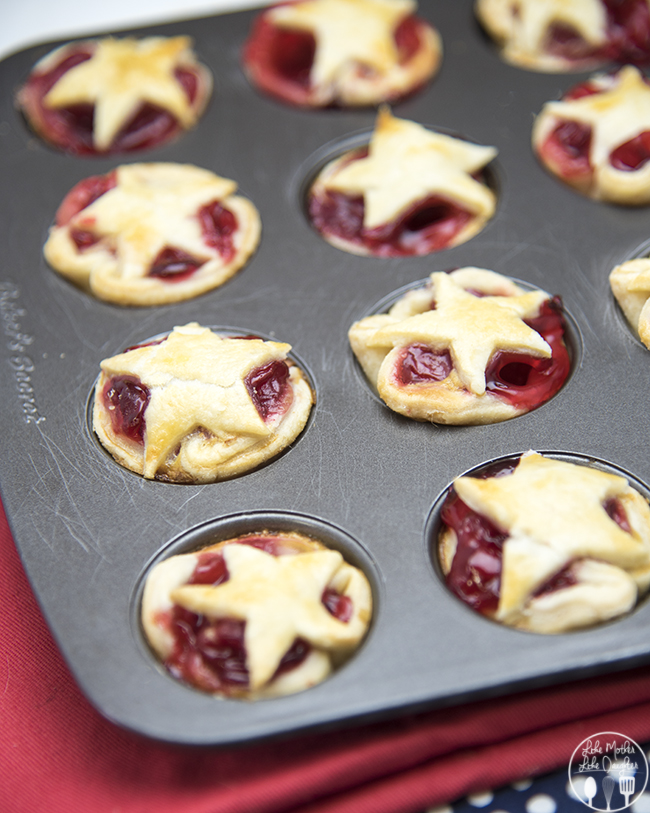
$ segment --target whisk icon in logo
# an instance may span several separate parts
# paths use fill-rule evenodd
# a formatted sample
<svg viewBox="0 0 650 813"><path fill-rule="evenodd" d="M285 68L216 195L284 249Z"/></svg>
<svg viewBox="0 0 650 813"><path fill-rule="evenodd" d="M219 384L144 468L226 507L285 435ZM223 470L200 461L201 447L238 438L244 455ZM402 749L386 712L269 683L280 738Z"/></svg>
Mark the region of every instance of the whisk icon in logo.
<svg viewBox="0 0 650 813"><path fill-rule="evenodd" d="M625 811L645 789L648 781L648 762L642 748L627 736L616 732L600 732L584 739L574 751L569 764L569 780L575 796L587 806L596 811Z"/></svg>

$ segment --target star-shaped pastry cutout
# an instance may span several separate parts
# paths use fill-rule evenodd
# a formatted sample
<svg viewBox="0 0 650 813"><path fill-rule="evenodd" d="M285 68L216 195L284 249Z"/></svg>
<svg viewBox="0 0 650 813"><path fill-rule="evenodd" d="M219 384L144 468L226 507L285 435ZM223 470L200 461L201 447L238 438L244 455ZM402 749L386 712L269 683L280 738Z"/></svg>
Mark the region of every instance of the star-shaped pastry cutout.
<svg viewBox="0 0 650 813"><path fill-rule="evenodd" d="M193 124L194 115L190 101L173 73L181 62L181 57L190 49L191 41L188 37L152 37L139 40L132 38L120 39L106 38L97 41L91 58L68 70L44 97L45 107L60 108L80 103L94 103L93 139L95 148L101 151L108 149L123 126L129 122L144 101L167 110L186 128Z"/></svg>
<svg viewBox="0 0 650 813"><path fill-rule="evenodd" d="M509 48L526 53L534 53L542 48L549 29L554 23L561 23L577 31L585 41L596 46L604 41L607 20L604 4L599 0L519 0L511 5L516 8L517 22L513 29L516 33L513 41L509 44Z"/></svg>
<svg viewBox="0 0 650 813"><path fill-rule="evenodd" d="M623 495L631 490L625 478L594 469L544 457L535 453L524 455L513 474L483 479L462 476L455 481L454 486L459 496L471 509L488 518L496 527L510 534L503 546L501 589L497 619L502 620L522 609L532 594L553 575L574 559L587 558L599 560L625 568L633 568L648 562L648 548L635 532L626 533L607 513L603 505L609 500Z"/></svg>
<svg viewBox="0 0 650 813"><path fill-rule="evenodd" d="M414 12L416 8L415 0L306 0L281 6L270 11L270 18L276 26L310 31L314 34L317 46L311 73L312 84L326 85L335 81L340 70L348 67L355 62L371 67L382 73L397 64L398 56L394 38L394 30L404 18Z"/></svg>
<svg viewBox="0 0 650 813"><path fill-rule="evenodd" d="M333 617L321 602L321 595L343 562L340 552L328 550L277 557L251 546L233 544L223 547L223 554L229 574L229 580L219 585L186 585L171 592L172 601L189 610L213 618L235 618L246 622L245 633L246 659L251 689L258 689L272 678L281 660L298 636L318 648L346 647L357 643L359 634L356 628Z"/></svg>
<svg viewBox="0 0 650 813"><path fill-rule="evenodd" d="M203 237L197 213L202 206L215 200L221 200L235 191L236 183L199 168L186 165L160 164L132 164L118 167L116 185L74 217L71 226L85 228L103 237L114 238L119 275L124 279L145 277L149 272L153 262L161 250L171 243L199 260L209 252Z"/></svg>
<svg viewBox="0 0 650 813"><path fill-rule="evenodd" d="M477 395L483 394L486 388L485 369L492 355L498 350L528 353L534 356L548 358L552 355L551 348L540 334L525 324L524 319L537 316L541 303L548 299L548 294L539 290L515 296L492 296L478 297L466 291L443 271L431 275L436 308L380 328L368 341L369 347L406 346L420 342L438 351L449 350L456 371L464 386Z"/></svg>
<svg viewBox="0 0 650 813"><path fill-rule="evenodd" d="M646 258L642 258L643 264L639 263L640 270L636 273L630 275L627 285L629 291L635 293L650 293L650 265L647 263Z"/></svg>
<svg viewBox="0 0 650 813"><path fill-rule="evenodd" d="M436 194L456 201L473 213L490 217L495 207L495 196L485 185L471 177L493 159L498 151L494 148L476 145L459 139L433 132L414 122L393 117L388 108L384 107L379 110L375 129L370 142L368 156L348 164L324 180L326 188L352 195L364 195L364 228L369 229L391 222L414 203Z"/></svg>
<svg viewBox="0 0 650 813"><path fill-rule="evenodd" d="M590 157L592 165L598 167L606 164L612 150L643 132L650 131L650 87L644 80L643 74L635 67L629 65L622 68L617 75L616 83L611 89L574 100L551 102L546 104L544 110L562 119L573 120L589 125L593 128L590 148Z"/></svg>
<svg viewBox="0 0 650 813"><path fill-rule="evenodd" d="M150 398L144 415L146 428L144 439L144 477L153 478L161 465L184 437L199 426L218 436L224 433L258 439L269 435L271 431L259 414L248 391L244 380L249 372L272 361L284 359L291 347L287 344L251 339L244 340L224 338L194 323L181 327L176 327L164 342L157 345L143 346L103 361L101 367L107 376L133 376L150 390Z"/></svg>

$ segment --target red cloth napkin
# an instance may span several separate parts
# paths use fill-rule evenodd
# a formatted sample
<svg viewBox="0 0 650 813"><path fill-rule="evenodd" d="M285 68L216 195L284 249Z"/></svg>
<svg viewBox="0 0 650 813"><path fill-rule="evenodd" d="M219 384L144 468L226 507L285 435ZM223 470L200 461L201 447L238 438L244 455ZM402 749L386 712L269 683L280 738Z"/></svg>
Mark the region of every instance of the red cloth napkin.
<svg viewBox="0 0 650 813"><path fill-rule="evenodd" d="M308 813L402 813L452 801L465 795L568 765L573 750L586 736L603 731L618 731L639 742L650 740L650 667L403 718L380 724L233 749L194 749L174 747L147 740L108 723L90 706L75 684L52 639L29 586L0 506L0 570L4 575L0 604L0 804L3 813L268 813L297 810Z"/></svg>

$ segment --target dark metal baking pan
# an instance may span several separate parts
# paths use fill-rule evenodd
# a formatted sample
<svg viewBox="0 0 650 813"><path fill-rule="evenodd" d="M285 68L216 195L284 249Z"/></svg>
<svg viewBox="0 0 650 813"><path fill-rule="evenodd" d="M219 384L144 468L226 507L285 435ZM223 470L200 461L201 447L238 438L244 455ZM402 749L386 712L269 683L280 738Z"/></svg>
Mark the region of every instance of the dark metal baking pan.
<svg viewBox="0 0 650 813"><path fill-rule="evenodd" d="M1 483L3 500L24 565L54 635L80 686L97 708L111 720L146 735L179 743L226 744L485 697L650 661L648 603L620 621L570 635L538 636L500 627L466 610L442 585L432 564L426 532L432 507L454 477L492 459L532 449L598 459L650 484L650 462L646 453L648 352L628 331L609 292L608 273L614 265L634 254L650 237L648 210L602 205L580 197L544 172L530 150L532 115L582 77L528 73L502 64L473 19L470 0L447 3L422 0L420 12L440 29L446 51L441 73L426 89L394 108L395 114L499 148L494 168L499 190L498 212L482 233L461 246L426 257L389 260L352 256L325 243L305 221L301 190L328 146L373 126L375 111L300 111L265 98L250 87L240 68L240 49L255 13L243 12L138 30L134 34L188 34L215 77L215 94L197 128L174 143L127 160L191 162L236 180L261 213L264 235L250 265L220 289L189 302L157 308L121 308L96 301L51 272L40 251L59 201L78 180L116 166L116 159L76 159L51 150L31 134L13 104L13 94L32 66L54 43L24 50L1 63L0 164L6 190L0 202L2 351ZM142 643L136 619L139 584L149 563L207 524L231 517L252 521L262 513L330 528L372 578L377 608L371 631L359 653L327 682L298 695L256 703L219 700L178 684L161 670ZM103 357L190 320L217 327L231 325L289 342L315 379L319 399L309 426L294 448L257 472L214 485L182 486L146 481L120 468L98 447L87 424L86 406ZM510 422L484 427L440 427L409 421L387 410L360 380L347 340L348 327L394 291L438 271L466 265L486 267L561 295L574 323L577 362L569 382L554 399L536 411Z"/></svg>

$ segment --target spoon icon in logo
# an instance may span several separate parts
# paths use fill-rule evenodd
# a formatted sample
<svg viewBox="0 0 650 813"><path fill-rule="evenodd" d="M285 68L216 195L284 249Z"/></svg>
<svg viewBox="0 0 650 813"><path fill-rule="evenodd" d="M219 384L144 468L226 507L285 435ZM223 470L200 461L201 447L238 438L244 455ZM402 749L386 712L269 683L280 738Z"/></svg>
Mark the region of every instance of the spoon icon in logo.
<svg viewBox="0 0 650 813"><path fill-rule="evenodd" d="M591 775L585 780L584 787L584 791L587 797L589 807L593 807L592 801L597 792L597 787L595 779Z"/></svg>

